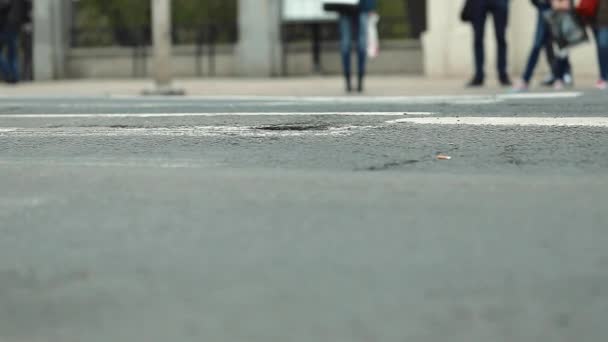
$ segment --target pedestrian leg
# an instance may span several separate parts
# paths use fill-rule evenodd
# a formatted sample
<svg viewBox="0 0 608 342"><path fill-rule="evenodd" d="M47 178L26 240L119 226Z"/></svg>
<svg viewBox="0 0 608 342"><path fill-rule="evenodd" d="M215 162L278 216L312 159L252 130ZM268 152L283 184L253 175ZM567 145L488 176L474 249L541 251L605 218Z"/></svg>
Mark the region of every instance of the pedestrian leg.
<svg viewBox="0 0 608 342"><path fill-rule="evenodd" d="M341 36L341 45L340 43L342 59L343 72L346 84L346 89L348 92L352 91L351 74L351 61L352 39L352 16L345 14L340 14L339 24Z"/></svg>
<svg viewBox="0 0 608 342"><path fill-rule="evenodd" d="M485 78L485 49L484 45L485 27L487 15L485 8L483 8L478 18L473 21L474 39L475 72L475 74L471 85L481 85Z"/></svg>
<svg viewBox="0 0 608 342"><path fill-rule="evenodd" d="M19 72L18 49L18 34L14 32L10 32L8 37L7 44L7 59L9 76L8 81L10 83L17 83L19 80Z"/></svg>
<svg viewBox="0 0 608 342"><path fill-rule="evenodd" d="M508 5L496 4L492 9L493 21L494 23L497 46L497 69L500 82L503 86L507 86L511 85L511 82L507 72L507 64L508 66L507 53L508 47L506 37L506 31L508 23Z"/></svg>
<svg viewBox="0 0 608 342"><path fill-rule="evenodd" d="M368 41L367 37L367 33L369 13L360 13L358 20L358 40L357 44L358 64L358 86L357 90L362 93L363 89L363 84L366 72L367 54L367 47Z"/></svg>
<svg viewBox="0 0 608 342"><path fill-rule="evenodd" d="M596 30L596 37L598 53L598 59L600 71L600 78L604 81L608 81L608 27L601 27Z"/></svg>

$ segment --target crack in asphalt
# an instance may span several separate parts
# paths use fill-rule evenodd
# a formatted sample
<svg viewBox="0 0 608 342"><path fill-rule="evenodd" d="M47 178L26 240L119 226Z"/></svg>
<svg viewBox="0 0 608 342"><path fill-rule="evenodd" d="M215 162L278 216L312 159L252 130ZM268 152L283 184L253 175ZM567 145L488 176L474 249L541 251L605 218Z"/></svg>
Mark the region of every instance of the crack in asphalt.
<svg viewBox="0 0 608 342"><path fill-rule="evenodd" d="M416 164L422 161L414 159L410 159L408 160L407 160L387 162L381 165L376 165L357 170L360 171L384 171L404 166Z"/></svg>

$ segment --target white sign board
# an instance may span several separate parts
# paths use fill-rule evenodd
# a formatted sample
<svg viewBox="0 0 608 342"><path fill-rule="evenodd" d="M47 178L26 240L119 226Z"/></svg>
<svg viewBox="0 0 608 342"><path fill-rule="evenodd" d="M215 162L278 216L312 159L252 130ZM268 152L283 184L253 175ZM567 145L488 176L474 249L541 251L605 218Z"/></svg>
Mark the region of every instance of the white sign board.
<svg viewBox="0 0 608 342"><path fill-rule="evenodd" d="M327 12L323 10L323 0L283 0L283 21L292 22L297 21L304 22L308 21L312 22L319 21L331 21L336 19L337 17L336 13L332 12Z"/></svg>

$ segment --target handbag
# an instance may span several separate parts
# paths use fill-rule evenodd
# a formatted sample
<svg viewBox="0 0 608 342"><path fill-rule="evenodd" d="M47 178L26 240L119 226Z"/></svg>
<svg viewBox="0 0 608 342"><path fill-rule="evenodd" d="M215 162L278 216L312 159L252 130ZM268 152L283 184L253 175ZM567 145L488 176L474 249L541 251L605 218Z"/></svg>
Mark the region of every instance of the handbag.
<svg viewBox="0 0 608 342"><path fill-rule="evenodd" d="M379 15L375 13L369 15L367 34L368 40L367 53L369 58L374 58L378 57L380 50L380 44L378 26L380 19Z"/></svg>
<svg viewBox="0 0 608 342"><path fill-rule="evenodd" d="M544 15L546 21L550 28L551 33L556 43L560 49L563 49L572 47L588 41L589 39L584 23L580 15L575 10L567 11L551 11L546 12Z"/></svg>
<svg viewBox="0 0 608 342"><path fill-rule="evenodd" d="M346 12L356 12L359 7L359 0L323 0L323 7L325 11Z"/></svg>
<svg viewBox="0 0 608 342"><path fill-rule="evenodd" d="M473 22L475 18L475 13L476 9L475 6L477 5L475 0L466 0L466 1L461 12L461 13L460 17L463 22Z"/></svg>
<svg viewBox="0 0 608 342"><path fill-rule="evenodd" d="M579 4L577 8L577 13L583 17L588 18L593 18L597 15L599 7L599 0L582 0Z"/></svg>

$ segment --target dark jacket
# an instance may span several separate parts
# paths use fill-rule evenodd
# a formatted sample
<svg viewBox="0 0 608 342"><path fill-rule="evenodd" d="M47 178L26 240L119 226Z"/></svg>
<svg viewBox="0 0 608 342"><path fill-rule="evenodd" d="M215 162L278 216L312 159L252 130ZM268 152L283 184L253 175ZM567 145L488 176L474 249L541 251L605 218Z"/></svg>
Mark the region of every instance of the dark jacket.
<svg viewBox="0 0 608 342"><path fill-rule="evenodd" d="M597 21L596 22L598 27L608 27L608 0L599 0L599 6L598 10Z"/></svg>
<svg viewBox="0 0 608 342"><path fill-rule="evenodd" d="M362 12L367 12L374 11L376 10L377 2L376 0L360 0L359 9Z"/></svg>
<svg viewBox="0 0 608 342"><path fill-rule="evenodd" d="M19 32L24 24L26 16L26 5L25 0L2 0L7 5L1 5L4 7L0 11L0 29L4 32Z"/></svg>
<svg viewBox="0 0 608 342"><path fill-rule="evenodd" d="M531 0L534 6L541 10L545 10L551 8L551 4L550 0Z"/></svg>

